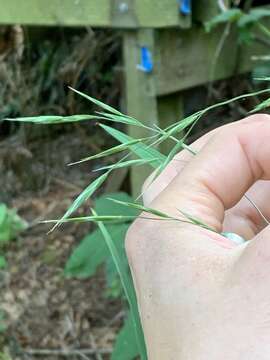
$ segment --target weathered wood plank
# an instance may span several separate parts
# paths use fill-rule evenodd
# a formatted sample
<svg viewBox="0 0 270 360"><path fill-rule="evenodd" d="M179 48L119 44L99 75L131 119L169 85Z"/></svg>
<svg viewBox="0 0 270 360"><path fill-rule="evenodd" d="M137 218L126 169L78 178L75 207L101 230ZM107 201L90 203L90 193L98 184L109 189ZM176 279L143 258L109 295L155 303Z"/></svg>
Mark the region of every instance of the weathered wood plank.
<svg viewBox="0 0 270 360"><path fill-rule="evenodd" d="M209 20L221 12L221 10L218 4L218 0L200 0L198 1L194 1L193 4L193 18L197 21L204 22ZM229 4L229 0L224 0L223 2L227 7Z"/></svg>
<svg viewBox="0 0 270 360"><path fill-rule="evenodd" d="M124 32L124 57L125 63L126 95L127 113L132 116L141 121L146 125L153 127L156 123L158 126L158 114L157 101L154 77L154 73L145 73L139 70L137 66L140 62L140 46L147 46L152 53L154 49L154 31L149 29L148 30L130 31ZM131 172L131 182L132 192L136 197L140 194L143 183L152 170L149 166L135 167ZM138 138L142 138L149 135L149 131L143 128L133 126L128 129L128 133L133 137Z"/></svg>
<svg viewBox="0 0 270 360"><path fill-rule="evenodd" d="M158 48L156 53L157 69L156 75L157 91L158 95L168 94L204 84L214 80L224 79L235 75L235 72L240 73L251 71L255 64L251 59L251 55L265 55L269 54L269 48L261 43L255 42L248 46L242 46L239 52L239 58L237 53L238 43L237 30L233 29L225 39L223 46L220 46L224 33L224 27L217 28L209 34L205 33L203 27L194 27L190 30L163 30L157 31L156 43ZM236 66L237 62L240 65Z"/></svg>
<svg viewBox="0 0 270 360"><path fill-rule="evenodd" d="M191 26L191 16L184 16L180 14L179 5L179 1L173 0L136 0L136 12L139 18L139 23L141 27L158 28L178 26L186 28Z"/></svg>
<svg viewBox="0 0 270 360"><path fill-rule="evenodd" d="M52 26L56 25L67 26L82 26L105 27L133 28L142 27L157 28L179 26L186 27L190 25L190 17L181 16L177 2L174 0L164 0L160 1L152 0L124 0L122 1L112 0L24 0L0 0L0 24L12 24ZM116 15L116 20L123 16L123 21L114 21ZM136 22L127 20L132 17L136 18Z"/></svg>
<svg viewBox="0 0 270 360"><path fill-rule="evenodd" d="M99 0L95 1L89 0L25 0L8 0L10 1L0 0L0 24L9 24L18 23L24 25L50 25L77 26L93 25L98 26L105 26L110 24L110 1L106 0Z"/></svg>
<svg viewBox="0 0 270 360"><path fill-rule="evenodd" d="M158 106L159 126L163 129L180 120L184 118L184 96L180 91L179 93L175 93L165 96L158 98ZM175 144L175 142L171 140L168 140L161 144L159 150L164 154L168 154L172 148Z"/></svg>

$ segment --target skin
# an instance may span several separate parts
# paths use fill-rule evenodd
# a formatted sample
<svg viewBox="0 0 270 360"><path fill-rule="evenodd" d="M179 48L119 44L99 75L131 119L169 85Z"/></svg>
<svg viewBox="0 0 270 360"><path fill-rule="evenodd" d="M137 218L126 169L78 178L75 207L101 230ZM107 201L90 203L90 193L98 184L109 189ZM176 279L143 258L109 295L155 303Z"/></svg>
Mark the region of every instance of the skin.
<svg viewBox="0 0 270 360"><path fill-rule="evenodd" d="M195 157L185 150L177 155L158 178L150 185L148 180L144 187L144 201L146 205L181 219L179 209L201 220L218 232L226 231L236 233L248 240L242 245L238 245L216 233L183 222L137 219L131 227L126 238L126 247L135 285L146 342L149 360L209 360L226 359L265 360L270 358L270 229L255 209L243 196L247 193L268 219L270 216L270 116L261 114L252 116L238 122L219 128L196 141L191 147L199 152Z"/></svg>

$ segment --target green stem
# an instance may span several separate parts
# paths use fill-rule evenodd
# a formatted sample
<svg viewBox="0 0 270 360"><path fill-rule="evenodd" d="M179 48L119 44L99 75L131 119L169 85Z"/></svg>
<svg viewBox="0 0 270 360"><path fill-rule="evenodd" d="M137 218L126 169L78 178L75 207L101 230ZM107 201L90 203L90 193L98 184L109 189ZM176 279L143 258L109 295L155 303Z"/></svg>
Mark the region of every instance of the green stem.
<svg viewBox="0 0 270 360"><path fill-rule="evenodd" d="M261 23L257 22L259 23L256 23L257 26L261 32L265 35L270 38L270 31L266 26Z"/></svg>

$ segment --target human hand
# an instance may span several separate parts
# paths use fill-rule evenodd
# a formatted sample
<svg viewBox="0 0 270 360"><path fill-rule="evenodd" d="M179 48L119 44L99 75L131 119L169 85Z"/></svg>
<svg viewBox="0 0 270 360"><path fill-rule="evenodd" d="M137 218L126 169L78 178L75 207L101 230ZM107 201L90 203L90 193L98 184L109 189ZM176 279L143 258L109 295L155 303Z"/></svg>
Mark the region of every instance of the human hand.
<svg viewBox="0 0 270 360"><path fill-rule="evenodd" d="M181 152L152 184L145 187L144 198L146 205L178 218L180 214L179 209L205 223L217 232L213 232L185 222L137 219L130 229L126 241L126 245L136 290L147 347L149 360L181 359L188 360L251 359L262 360L270 358L270 231L264 220L256 209L244 196L246 192L266 217L270 218L270 162L270 117L266 115L254 115L243 120L220 128L206 135L190 146L199 153L195 157L186 151ZM224 231L233 232L249 240L241 246L218 234Z"/></svg>

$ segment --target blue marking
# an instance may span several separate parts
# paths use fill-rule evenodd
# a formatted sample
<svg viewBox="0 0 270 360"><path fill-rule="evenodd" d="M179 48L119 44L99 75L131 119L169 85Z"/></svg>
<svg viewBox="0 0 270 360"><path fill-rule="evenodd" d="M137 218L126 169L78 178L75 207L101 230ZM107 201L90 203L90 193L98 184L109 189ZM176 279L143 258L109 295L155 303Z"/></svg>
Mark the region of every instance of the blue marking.
<svg viewBox="0 0 270 360"><path fill-rule="evenodd" d="M191 13L191 0L180 0L180 12L184 15L190 15Z"/></svg>
<svg viewBox="0 0 270 360"><path fill-rule="evenodd" d="M154 65L153 64L152 54L150 50L145 46L142 46L141 49L141 63L136 67L140 70L146 73L151 73L153 70Z"/></svg>

